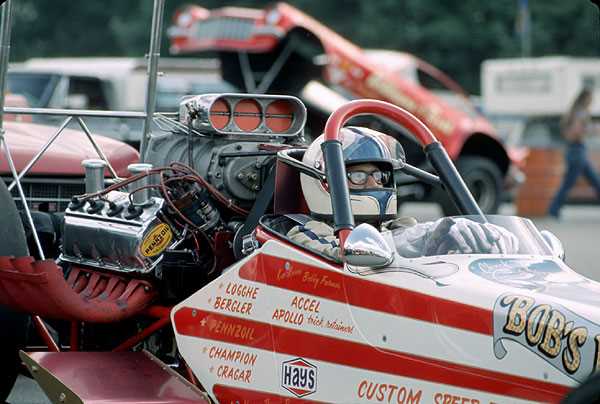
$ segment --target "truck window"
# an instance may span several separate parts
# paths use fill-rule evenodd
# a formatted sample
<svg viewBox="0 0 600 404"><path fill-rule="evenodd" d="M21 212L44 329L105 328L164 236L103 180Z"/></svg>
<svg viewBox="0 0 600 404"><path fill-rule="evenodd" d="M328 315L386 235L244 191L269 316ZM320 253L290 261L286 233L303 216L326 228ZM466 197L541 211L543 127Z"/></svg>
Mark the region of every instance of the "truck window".
<svg viewBox="0 0 600 404"><path fill-rule="evenodd" d="M420 68L417 68L417 75L419 84L433 93L442 99L447 103L453 107L460 110L473 118L479 115L472 101L463 96L463 94L450 87L448 84L442 81L428 72Z"/></svg>
<svg viewBox="0 0 600 404"><path fill-rule="evenodd" d="M88 109L97 110L108 110L108 103L101 80L96 78L78 77L72 77L70 80L68 95L85 95L88 100Z"/></svg>
<svg viewBox="0 0 600 404"><path fill-rule="evenodd" d="M50 99L59 80L57 75L38 73L12 72L8 72L7 77L7 88L9 93L18 94L23 95L27 100L28 104L32 107L47 107Z"/></svg>
<svg viewBox="0 0 600 404"><path fill-rule="evenodd" d="M428 73L419 68L418 67L417 72L418 81L420 85L429 90L434 92L438 91L451 92L452 90L450 89L443 83L436 78L432 76Z"/></svg>

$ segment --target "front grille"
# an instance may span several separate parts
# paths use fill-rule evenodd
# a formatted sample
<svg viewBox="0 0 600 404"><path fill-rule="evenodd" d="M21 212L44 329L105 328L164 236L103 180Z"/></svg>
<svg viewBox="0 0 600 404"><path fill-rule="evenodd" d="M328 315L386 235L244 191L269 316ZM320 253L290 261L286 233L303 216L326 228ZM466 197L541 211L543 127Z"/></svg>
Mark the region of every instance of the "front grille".
<svg viewBox="0 0 600 404"><path fill-rule="evenodd" d="M224 17L217 17L197 23L193 36L198 39L209 40L244 40L250 37L252 33L254 25L254 20L242 18Z"/></svg>
<svg viewBox="0 0 600 404"><path fill-rule="evenodd" d="M29 207L33 209L53 212L60 211L64 211L68 205L73 195L83 194L85 190L84 178L51 178L53 179L29 177L22 180L21 182ZM11 193L16 203L18 209L22 209L23 205L19 195L16 185L12 190ZM12 177L4 177L3 179L8 186L12 181Z"/></svg>

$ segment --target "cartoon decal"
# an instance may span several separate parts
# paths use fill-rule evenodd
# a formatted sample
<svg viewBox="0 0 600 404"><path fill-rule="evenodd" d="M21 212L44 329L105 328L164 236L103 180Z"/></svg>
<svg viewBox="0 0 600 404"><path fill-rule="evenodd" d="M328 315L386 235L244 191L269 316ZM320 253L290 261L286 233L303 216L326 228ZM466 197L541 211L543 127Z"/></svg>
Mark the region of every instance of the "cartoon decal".
<svg viewBox="0 0 600 404"><path fill-rule="evenodd" d="M545 259L538 260L532 259L509 259L487 258L473 261L469 266L471 272L489 281L515 288L524 289L528 291L542 293L546 295L592 305L600 305L600 288L598 284L570 270L566 270L553 261Z"/></svg>
<svg viewBox="0 0 600 404"><path fill-rule="evenodd" d="M553 302L539 297L535 298L516 294L504 294L498 298L494 306L494 323L493 344L495 356L499 359L505 358L507 351L502 340L508 339L517 342L542 358L567 375L580 382L584 381L589 375L597 369L600 362L600 326Z"/></svg>
<svg viewBox="0 0 600 404"><path fill-rule="evenodd" d="M298 397L304 397L317 391L317 367L302 358L297 358L282 363L282 387L289 391Z"/></svg>

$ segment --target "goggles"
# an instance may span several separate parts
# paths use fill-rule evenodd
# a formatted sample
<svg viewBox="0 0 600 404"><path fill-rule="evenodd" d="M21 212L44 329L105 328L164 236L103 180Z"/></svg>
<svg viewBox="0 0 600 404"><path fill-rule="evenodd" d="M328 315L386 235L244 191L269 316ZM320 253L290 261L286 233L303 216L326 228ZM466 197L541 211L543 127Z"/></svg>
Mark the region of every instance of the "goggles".
<svg viewBox="0 0 600 404"><path fill-rule="evenodd" d="M374 170L370 172L361 170L354 170L352 171L347 171L347 177L350 182L355 185L365 185L367 182L370 175L373 178L377 184L383 185L387 185L391 175L389 171Z"/></svg>

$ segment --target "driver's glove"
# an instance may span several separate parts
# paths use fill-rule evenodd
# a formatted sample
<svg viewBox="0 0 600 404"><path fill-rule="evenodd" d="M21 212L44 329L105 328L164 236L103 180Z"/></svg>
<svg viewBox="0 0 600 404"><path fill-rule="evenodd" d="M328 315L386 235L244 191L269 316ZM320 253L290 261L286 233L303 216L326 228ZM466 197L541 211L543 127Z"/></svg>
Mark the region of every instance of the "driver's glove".
<svg viewBox="0 0 600 404"><path fill-rule="evenodd" d="M336 260L340 260L341 256L340 254L339 241L334 234L333 228L325 223L311 220L306 223L306 224L293 227L286 235L293 241L309 249L311 249L323 254Z"/></svg>
<svg viewBox="0 0 600 404"><path fill-rule="evenodd" d="M464 218L454 218L446 217L435 222L433 227L428 232L424 247L424 255L436 255L454 253L468 254L473 253L496 254L514 254L518 252L519 246L519 242L516 236L502 227L489 223L480 223Z"/></svg>

